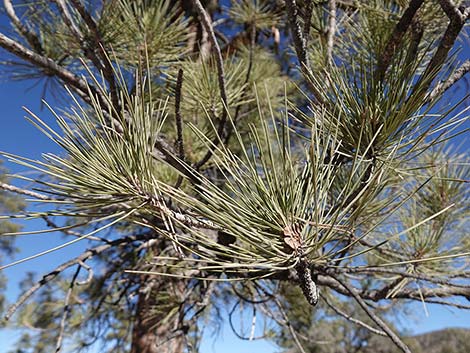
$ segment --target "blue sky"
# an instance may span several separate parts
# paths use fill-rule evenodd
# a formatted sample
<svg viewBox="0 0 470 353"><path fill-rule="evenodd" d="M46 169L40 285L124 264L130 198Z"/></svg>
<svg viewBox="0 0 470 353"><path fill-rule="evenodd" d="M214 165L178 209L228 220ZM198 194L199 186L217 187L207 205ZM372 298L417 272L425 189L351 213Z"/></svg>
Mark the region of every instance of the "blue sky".
<svg viewBox="0 0 470 353"><path fill-rule="evenodd" d="M11 82L4 80L0 85L0 151L5 151L35 159L40 158L41 153L48 152L60 153L56 146L52 143L24 118L25 113L21 106L26 106L47 122L53 122L51 114L45 109L40 108L41 86L30 89L31 83L19 82ZM427 332L445 327L470 327L470 313L461 310L446 308L436 305L427 305L429 316L426 316L420 305L416 303L413 316L400 318L400 326L410 332L417 333ZM17 284L23 278L25 271L35 271L39 274L47 272L71 257L76 255L87 246L83 242L26 263L4 270L10 282L6 294L9 301L14 301L20 293ZM208 336L204 341L202 352L207 353L217 352L232 353L254 352L263 353L272 353L276 351L276 347L272 343L263 341L250 342L242 341L235 337L226 322L218 340ZM19 239L16 244L21 251L15 257L20 258L31 255L50 248L63 242L59 234L30 235ZM11 348L18 335L16 331L4 329L0 333L0 353L4 353ZM33 221L25 224L26 229L40 229L45 226L39 221ZM8 162L4 164L14 173L25 173L24 169ZM0 52L1 59L4 52ZM464 147L469 147L468 142Z"/></svg>

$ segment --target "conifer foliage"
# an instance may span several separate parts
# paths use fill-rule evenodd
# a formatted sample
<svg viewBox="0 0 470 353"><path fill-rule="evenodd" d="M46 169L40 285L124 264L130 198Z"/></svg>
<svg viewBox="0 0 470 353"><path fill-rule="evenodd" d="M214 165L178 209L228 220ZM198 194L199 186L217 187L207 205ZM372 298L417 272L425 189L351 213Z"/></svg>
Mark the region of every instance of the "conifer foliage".
<svg viewBox="0 0 470 353"><path fill-rule="evenodd" d="M45 220L45 228L34 231L46 240L49 232L62 232L66 238L61 246L3 265L2 269L51 253L77 242L88 242L86 250L37 278L30 276L22 283L23 294L3 313L8 324L40 330L26 331L12 352L57 352L98 347L103 352L197 352L204 330L218 327L226 310L229 324L237 335L245 339L270 338L291 351L320 351L314 341L331 340L330 347L344 347L348 337L332 334L330 329L340 318L360 332L388 337L401 352L412 352L388 322L390 309L403 309L408 302L436 303L470 310L468 215L470 174L467 155L450 143L468 127L466 100L449 99L449 93L461 94L458 89L470 67L460 48L466 44L466 24L470 16L470 5L463 1L436 0L312 1L244 0L240 1L188 0L54 0L41 2L4 0L4 14L11 26L0 34L0 45L3 49L2 74L10 79L43 82L45 105L55 116L54 124L42 120L40 112L27 111L31 123L61 148L60 154L44 154L41 160L33 160L4 151L3 156L40 176L21 176L33 186L27 190L2 182L1 189L25 195L43 205L12 217ZM237 325L251 315L251 329L244 333ZM3 232L0 240L22 234L14 230Z"/></svg>

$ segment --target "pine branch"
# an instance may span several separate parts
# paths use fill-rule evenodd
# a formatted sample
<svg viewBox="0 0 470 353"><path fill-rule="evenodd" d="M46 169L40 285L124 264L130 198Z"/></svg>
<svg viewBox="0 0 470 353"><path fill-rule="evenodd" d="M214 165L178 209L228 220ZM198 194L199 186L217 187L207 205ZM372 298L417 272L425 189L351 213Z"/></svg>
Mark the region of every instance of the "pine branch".
<svg viewBox="0 0 470 353"><path fill-rule="evenodd" d="M286 5L287 15L293 39L294 45L301 68L305 67L308 68L310 67L309 60L307 54L306 42L298 19L298 8L295 0L285 0Z"/></svg>
<svg viewBox="0 0 470 353"><path fill-rule="evenodd" d="M310 33L312 17L314 6L315 5L313 0L307 0L305 6L305 13L303 17L304 22L303 31L303 37L305 41L306 47L308 44Z"/></svg>
<svg viewBox="0 0 470 353"><path fill-rule="evenodd" d="M216 230L221 230L222 228L218 226L207 220L194 217L183 213L177 212L167 207L167 206L160 202L160 200L151 196L152 195L147 195L148 199L146 200L160 213L166 216L176 220L190 227L202 228ZM52 202L59 201L59 199L52 199L42 194L16 187L12 185L4 183L0 183L0 189L6 190L12 192L29 196L46 201L50 201ZM61 201L65 201L63 198Z"/></svg>
<svg viewBox="0 0 470 353"><path fill-rule="evenodd" d="M448 287L438 287L434 288L423 288L419 289L405 288L394 294L394 299L408 299L422 301L434 300L434 298L447 298L460 296L466 298L470 297L470 288ZM331 272L334 276L336 272L324 271L318 268L314 269L319 273L327 274L325 275L318 274L316 284L320 286L325 286L343 295L350 297L352 295L341 286L336 283L333 279L329 278ZM364 300L368 300L376 302L387 299L381 288L374 290L367 291L365 290L361 291L355 287L355 292L359 294ZM286 280L292 279L292 274L284 271L282 274L278 274L275 278Z"/></svg>
<svg viewBox="0 0 470 353"><path fill-rule="evenodd" d="M339 273L356 273L379 274L388 274L398 276L402 279L405 278L409 278L428 282L442 285L452 287L459 288L470 289L470 284L465 284L453 283L449 280L443 279L443 275L437 276L430 276L420 273L412 273L401 271L380 267L357 268L351 267L336 269L335 271ZM463 275L461 278L465 278Z"/></svg>
<svg viewBox="0 0 470 353"><path fill-rule="evenodd" d="M14 186L6 183L0 182L0 189L23 195L34 197L36 199L47 201L54 201L50 197L43 194L32 191Z"/></svg>
<svg viewBox="0 0 470 353"><path fill-rule="evenodd" d="M438 1L441 7L451 21L459 22L464 21L466 20L465 11L465 10L462 11L459 7L454 4L452 0L440 0Z"/></svg>
<svg viewBox="0 0 470 353"><path fill-rule="evenodd" d="M177 77L175 93L175 116L177 135L177 139L176 143L178 156L183 162L185 154L184 151L183 130L181 113L180 109L181 101L181 94L183 79L183 70L179 69Z"/></svg>
<svg viewBox="0 0 470 353"><path fill-rule="evenodd" d="M70 30L80 43L84 43L84 38L80 30L76 24L70 13L66 4L64 0L53 0L53 1L58 7L64 21L64 22Z"/></svg>
<svg viewBox="0 0 470 353"><path fill-rule="evenodd" d="M176 144L178 156L181 161L185 161L185 156L183 136L183 129L181 113L180 109L181 103L181 99L183 79L183 70L179 69L177 77L175 92L175 117L177 136ZM174 187L176 189L180 187L183 181L183 177L180 175L178 178L176 183Z"/></svg>
<svg viewBox="0 0 470 353"><path fill-rule="evenodd" d="M411 0L408 7L404 12L398 23L397 23L385 48L380 58L379 57L377 68L375 73L375 77L379 80L383 80L383 79L396 51L401 45L404 36L409 27L412 23L412 21L416 13L423 4L424 0Z"/></svg>
<svg viewBox="0 0 470 353"><path fill-rule="evenodd" d="M242 102L246 97L250 88L248 84L252 74L253 68L254 55L254 51L256 43L256 26L252 23L250 31L250 38L249 59L248 66L245 78L243 85L244 89L240 99ZM232 134L233 126L236 126L240 118L240 112L243 105L237 105L235 109L235 113L233 119L233 124L229 124L227 128L227 134L224 143L228 145L230 138Z"/></svg>
<svg viewBox="0 0 470 353"><path fill-rule="evenodd" d="M295 0L285 0L287 16L290 30L292 34L294 45L296 52L297 57L299 62L300 70L311 92L315 97L318 103L324 106L328 106L327 102L322 99L322 95L320 93L312 83L311 78L310 66L309 59L307 53L307 43L306 39L303 34L302 29L298 20L298 8Z"/></svg>
<svg viewBox="0 0 470 353"><path fill-rule="evenodd" d="M429 300L426 300L426 303L442 305L453 307L464 310L470 310L470 305L466 304L457 303L449 301L440 300L436 300L432 299L431 300L427 299ZM468 297L467 300L469 300Z"/></svg>
<svg viewBox="0 0 470 353"><path fill-rule="evenodd" d="M33 50L42 55L44 51L42 47L41 43L38 37L32 30L27 27L29 26L24 25L18 17L10 0L4 0L4 6L7 13L12 22L15 27L26 40Z"/></svg>
<svg viewBox="0 0 470 353"><path fill-rule="evenodd" d="M68 235L76 237L81 237L82 235L81 233L74 231L73 232L70 228L79 226L80 225L76 225L65 228L64 227L60 228L57 224L50 219L50 217L44 215L44 216L40 217L46 222L46 225L50 228L55 230L59 230L66 235ZM99 241L107 243L110 242L106 239L101 237L93 236L89 235L86 239L94 241Z"/></svg>
<svg viewBox="0 0 470 353"><path fill-rule="evenodd" d="M25 47L16 41L6 36L2 33L0 33L0 46L11 53L28 62L44 70L45 74L50 75L54 75L58 77L77 92L86 102L91 104L92 100L91 100L88 92L97 97L103 107L106 107L106 98L96 88L89 84L83 79L59 65L52 59L41 55Z"/></svg>
<svg viewBox="0 0 470 353"><path fill-rule="evenodd" d="M82 18L93 36L93 48L83 48L86 52L91 50L93 54L95 49L98 50L101 59L101 63L96 57L95 61L98 69L102 70L104 77L109 85L109 89L112 99L113 105L117 111L119 107L119 100L117 90L117 88L112 66L109 58L106 53L103 41L97 25L91 15L82 4L80 0L71 0L71 2ZM86 46L86 42L82 44Z"/></svg>

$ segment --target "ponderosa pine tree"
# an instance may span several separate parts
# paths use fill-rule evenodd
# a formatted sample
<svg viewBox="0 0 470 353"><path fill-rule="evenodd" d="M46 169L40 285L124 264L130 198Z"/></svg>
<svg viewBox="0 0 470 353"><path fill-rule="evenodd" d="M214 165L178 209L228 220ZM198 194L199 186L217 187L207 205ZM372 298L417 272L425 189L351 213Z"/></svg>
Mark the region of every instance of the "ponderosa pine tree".
<svg viewBox="0 0 470 353"><path fill-rule="evenodd" d="M447 144L465 129L467 114L464 102L445 98L470 69L470 62L460 55L470 9L466 2L445 0L303 1L247 0L228 2L189 0L104 0L100 1L56 0L40 2L4 0L5 15L12 27L0 35L0 46L4 49L3 72L13 79L45 80L45 92L61 97L51 109L58 127L54 129L29 110L32 123L64 150L60 155L46 154L42 160L32 160L4 152L5 157L40 173L30 191L2 183L2 188L35 198L45 207L16 217L44 219L47 231L61 231L68 239L63 246L86 240L90 248L40 278L24 281L24 294L4 312L7 321L15 315L14 325L41 328L26 335L12 348L14 352L60 352L64 346L77 350L100 345L100 351L142 353L197 351L204 327L218 324L224 307L228 307L228 321L238 335L253 340L259 331L253 323L248 332L238 332L232 316L245 309L269 323L262 334L301 352L320 350L311 340L348 338L329 334L321 315L336 315L371 333L387 336L403 353L411 351L381 315L415 301L470 309L468 214L468 156ZM356 345L345 341L330 344ZM4 265L8 267L31 258Z"/></svg>

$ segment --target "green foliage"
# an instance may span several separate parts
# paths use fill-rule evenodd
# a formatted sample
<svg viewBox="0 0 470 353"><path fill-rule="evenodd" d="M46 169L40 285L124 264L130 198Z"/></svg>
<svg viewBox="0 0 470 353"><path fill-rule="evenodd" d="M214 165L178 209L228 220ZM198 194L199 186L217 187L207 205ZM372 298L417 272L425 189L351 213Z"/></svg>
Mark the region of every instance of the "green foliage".
<svg viewBox="0 0 470 353"><path fill-rule="evenodd" d="M394 310L403 311L398 298L427 301L443 300L431 290L463 288L460 281L468 276L468 198L468 157L444 146L469 118L459 102L449 107L440 105L444 94L434 86L455 72L456 56L445 51L446 60L435 59L449 19L436 1L426 2L395 45L392 35L410 2L406 1L337 1L336 17L332 20L331 2L298 2L297 18L290 23L283 13L293 2L235 0L226 8L211 0L203 3L206 13L189 1L141 0L137 1L109 0L95 5L82 2L25 3L22 18L39 41L38 49L16 24L17 39L32 49L22 70L16 71L16 79L60 77L70 88L62 114L52 109L58 129L29 111L31 122L63 150L36 161L4 152L8 159L41 174L41 178L18 176L32 183L44 205L41 210L22 213L20 205L0 193L0 204L19 218L51 218L60 223L40 232L60 230L69 238L64 244L13 264L56 250L86 238L94 248L86 260L74 262L72 268L98 267L99 271L85 284L74 283L69 306L71 310L63 335L78 351L104 339L103 351L136 353L145 350L136 343L141 336L176 337L176 346L162 344L159 350L177 352L200 340L203 323L212 323L208 316L231 303L263 308L262 314L277 323L266 332L287 350L302 343L307 351L323 353L366 351L375 345L371 331L385 330L378 319L362 310L369 307L391 320ZM37 336L25 333L16 351L47 352L55 347L66 294L71 286L68 271L43 287L33 301L23 307L15 324L39 329ZM11 249L10 236L24 234L9 223L0 223L0 246ZM306 309L306 286L321 285L319 306ZM300 69L291 54L307 51ZM9 60L4 63L14 68L24 64ZM180 69L183 73L182 87L176 87ZM214 309L205 317L201 314L204 308ZM241 281L232 286L218 281ZM24 289L34 283L30 276Z"/></svg>
<svg viewBox="0 0 470 353"><path fill-rule="evenodd" d="M228 15L232 18L234 22L245 25L254 26L259 29L270 29L278 24L280 19L280 15L279 10L270 1L258 0L251 1L249 0L242 0L240 1L232 1L231 5L228 9Z"/></svg>
<svg viewBox="0 0 470 353"><path fill-rule="evenodd" d="M121 99L127 99L128 109L122 119L113 123L123 127L122 134L108 128L108 121L97 101L94 106L96 115L90 116L88 112L81 108L78 102L66 119L58 115L51 109L61 129L61 135L48 126L38 117L31 112L31 121L44 133L67 152L66 158L51 154L44 155L45 162L34 161L10 155L12 159L53 178L54 180L41 182L44 187L54 189L53 195L63 200L68 199L75 209L72 213L78 212L80 216L98 216L103 208L126 203L135 207L145 201L148 193L153 193L153 190L148 189L153 182L154 160L151 153L165 116L163 101L158 106L152 100L148 103L143 101L143 95L130 97L126 91L121 91ZM126 119L130 119L134 122L131 126L126 123ZM61 207L65 203L60 201Z"/></svg>
<svg viewBox="0 0 470 353"><path fill-rule="evenodd" d="M220 116L224 108L220 96L219 83L215 58L212 56L205 61L200 60L196 61L182 62L180 67L184 69L185 75L188 79L184 81L184 99L181 107L183 115L186 116L193 121L200 117L205 109L214 116ZM243 93L246 87L245 79L246 75L246 62L229 57L224 62L225 76L227 88L227 98L228 106L233 108L246 102L243 101ZM176 73L169 78L176 83Z"/></svg>
<svg viewBox="0 0 470 353"><path fill-rule="evenodd" d="M133 67L148 60L152 68L163 67L181 58L188 50L186 44L188 37L187 21L176 6L170 1L146 0L131 1L117 0L105 2L99 23L99 28L102 33L103 39L112 51L115 58L121 65L129 65Z"/></svg>

